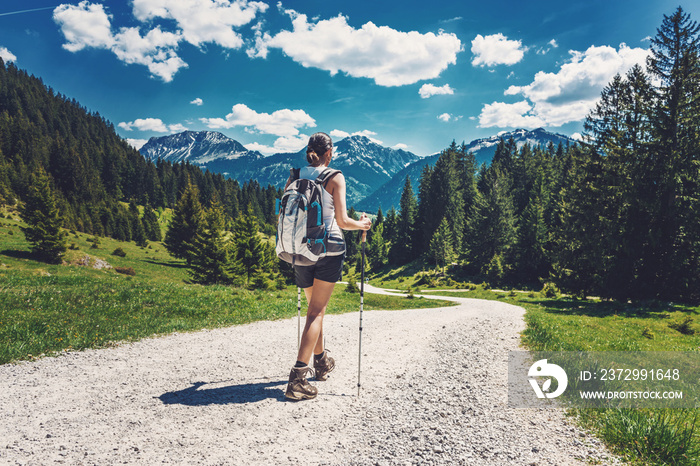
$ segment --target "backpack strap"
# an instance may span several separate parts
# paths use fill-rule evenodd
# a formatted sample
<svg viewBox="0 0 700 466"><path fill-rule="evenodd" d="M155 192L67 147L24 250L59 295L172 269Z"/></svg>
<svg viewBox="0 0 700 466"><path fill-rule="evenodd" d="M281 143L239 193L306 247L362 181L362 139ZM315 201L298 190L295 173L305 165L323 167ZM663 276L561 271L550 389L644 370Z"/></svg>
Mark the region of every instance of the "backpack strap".
<svg viewBox="0 0 700 466"><path fill-rule="evenodd" d="M315 182L322 185L325 189L326 185L330 180L332 177L340 173L342 171L333 169L327 168L316 178Z"/></svg>
<svg viewBox="0 0 700 466"><path fill-rule="evenodd" d="M290 170L290 182L292 182L300 178L300 168L293 168L291 169Z"/></svg>

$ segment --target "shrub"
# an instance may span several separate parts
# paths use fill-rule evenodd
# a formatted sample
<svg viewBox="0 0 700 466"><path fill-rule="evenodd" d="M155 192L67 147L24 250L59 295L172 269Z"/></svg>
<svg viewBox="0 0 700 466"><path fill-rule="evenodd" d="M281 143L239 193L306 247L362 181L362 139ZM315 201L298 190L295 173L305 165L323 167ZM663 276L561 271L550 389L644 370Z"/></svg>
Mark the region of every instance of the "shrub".
<svg viewBox="0 0 700 466"><path fill-rule="evenodd" d="M350 293L355 293L359 292L359 289L357 285L356 281L354 277L350 276L347 281L346 291Z"/></svg>
<svg viewBox="0 0 700 466"><path fill-rule="evenodd" d="M72 250L77 250L79 249L77 245L74 242L70 244L69 249Z"/></svg>
<svg viewBox="0 0 700 466"><path fill-rule="evenodd" d="M546 282L543 286L542 290L541 291L542 295L547 298L555 298L559 297L560 293L560 291L556 285L554 283L550 282Z"/></svg>
<svg viewBox="0 0 700 466"><path fill-rule="evenodd" d="M275 282L276 289L278 290L282 290L286 289L287 284L283 276L278 276Z"/></svg>
<svg viewBox="0 0 700 466"><path fill-rule="evenodd" d="M643 330L641 335L646 338L650 339L654 339L655 335L654 334L649 327L645 327Z"/></svg>
<svg viewBox="0 0 700 466"><path fill-rule="evenodd" d="M127 275L131 276L135 276L136 274L135 270L131 267L114 267L115 271L119 272L118 273Z"/></svg>
<svg viewBox="0 0 700 466"><path fill-rule="evenodd" d="M409 299L414 299L415 297L414 292L413 294L413 289L409 286L407 290L407 294L406 298Z"/></svg>
<svg viewBox="0 0 700 466"><path fill-rule="evenodd" d="M117 247L112 253L112 255L120 257L126 257L126 252L121 247Z"/></svg>
<svg viewBox="0 0 700 466"><path fill-rule="evenodd" d="M677 331L685 335L694 335L696 330L691 327L693 320L691 316L686 316L683 320L679 322L677 321L668 323L668 327Z"/></svg>
<svg viewBox="0 0 700 466"><path fill-rule="evenodd" d="M94 242L90 248L91 249L99 249L99 242Z"/></svg>

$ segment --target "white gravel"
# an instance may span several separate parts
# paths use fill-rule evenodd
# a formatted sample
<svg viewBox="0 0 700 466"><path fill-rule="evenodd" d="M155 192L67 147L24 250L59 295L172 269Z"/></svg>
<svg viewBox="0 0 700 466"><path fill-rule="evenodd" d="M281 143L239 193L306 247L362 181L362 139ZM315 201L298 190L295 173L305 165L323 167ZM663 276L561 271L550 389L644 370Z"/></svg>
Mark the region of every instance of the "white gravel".
<svg viewBox="0 0 700 466"><path fill-rule="evenodd" d="M320 394L314 401L285 402L283 391L296 354L297 319L252 324L155 338L107 349L69 353L59 357L0 366L0 464L40 465L57 463L76 465L138 464L268 465L273 464L358 464L571 465L594 461L604 465L618 463L594 438L580 430L558 410L511 409L506 407L507 351L518 349L519 333L524 327L522 308L494 301L448 298L461 304L449 308L395 311L365 311L362 350L362 395L357 398L358 313L326 316L324 330L337 367L326 382L315 382Z"/></svg>

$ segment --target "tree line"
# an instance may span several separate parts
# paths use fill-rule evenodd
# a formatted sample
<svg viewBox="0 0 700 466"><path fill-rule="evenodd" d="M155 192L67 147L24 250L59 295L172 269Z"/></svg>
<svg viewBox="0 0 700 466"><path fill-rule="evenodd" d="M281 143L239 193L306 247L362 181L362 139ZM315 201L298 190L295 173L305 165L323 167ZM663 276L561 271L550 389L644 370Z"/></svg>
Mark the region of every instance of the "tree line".
<svg viewBox="0 0 700 466"><path fill-rule="evenodd" d="M700 99L700 27L679 7L671 16L665 16L652 41L646 67L636 66L623 76L617 75L603 91L599 102L586 119L584 140L575 145L543 148L526 145L518 149L513 140L499 142L491 165L477 167L473 155L454 143L442 153L434 167L426 166L421 174L418 193L414 193L409 179L405 183L398 212L393 208L387 213L379 242L389 253L373 263L399 265L423 256L439 266L455 262L460 273L494 283L534 285L543 282L553 282L572 293L619 299L700 299Z"/></svg>
<svg viewBox="0 0 700 466"><path fill-rule="evenodd" d="M196 185L202 203L207 205L214 199L218 199L226 216L235 219L250 205L266 232L274 231L274 201L279 195L278 189L271 186L264 188L254 181L241 185L236 181L205 171L191 164L148 161L117 135L113 125L97 113L91 113L76 101L55 92L40 79L28 74L11 63L5 64L0 58L0 204L14 205L27 199L35 174L42 171L46 174L65 228L126 241L158 240L160 233L153 225L155 211L174 207L188 184ZM145 206L144 214L137 214L136 205Z"/></svg>

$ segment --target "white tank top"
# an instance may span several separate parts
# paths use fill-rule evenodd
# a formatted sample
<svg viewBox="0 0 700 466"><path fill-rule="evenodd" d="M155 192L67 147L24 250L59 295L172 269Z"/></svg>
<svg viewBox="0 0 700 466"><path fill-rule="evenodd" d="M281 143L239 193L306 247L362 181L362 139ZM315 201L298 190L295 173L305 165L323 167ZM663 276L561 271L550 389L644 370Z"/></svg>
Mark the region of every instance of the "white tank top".
<svg viewBox="0 0 700 466"><path fill-rule="evenodd" d="M326 191L324 186L321 191L323 204L323 210L322 214L324 223L327 227L328 234L338 238L343 238L342 232L335 219L335 209L332 195ZM317 167L310 166L302 167L300 170L299 178L304 179L315 180L327 167L322 165Z"/></svg>

